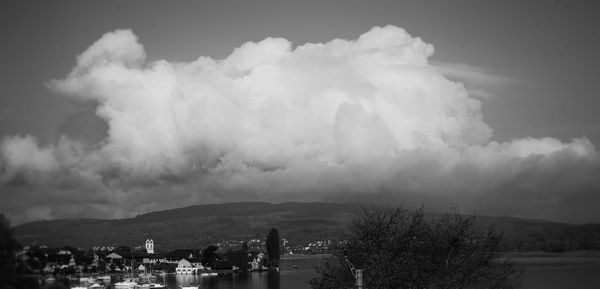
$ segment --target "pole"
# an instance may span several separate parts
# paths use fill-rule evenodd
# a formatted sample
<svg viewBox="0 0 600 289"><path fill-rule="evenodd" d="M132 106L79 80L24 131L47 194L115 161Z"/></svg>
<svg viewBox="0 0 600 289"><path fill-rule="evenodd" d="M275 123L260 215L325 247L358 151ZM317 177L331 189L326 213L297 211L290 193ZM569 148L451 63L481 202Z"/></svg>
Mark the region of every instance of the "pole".
<svg viewBox="0 0 600 289"><path fill-rule="evenodd" d="M357 269L356 272L356 288L361 289L363 289L363 270L361 269Z"/></svg>
<svg viewBox="0 0 600 289"><path fill-rule="evenodd" d="M356 288L360 289L364 289L363 284L363 270L361 269L356 269L352 263L349 260L345 253L345 260L347 263L352 274L355 279L355 284Z"/></svg>

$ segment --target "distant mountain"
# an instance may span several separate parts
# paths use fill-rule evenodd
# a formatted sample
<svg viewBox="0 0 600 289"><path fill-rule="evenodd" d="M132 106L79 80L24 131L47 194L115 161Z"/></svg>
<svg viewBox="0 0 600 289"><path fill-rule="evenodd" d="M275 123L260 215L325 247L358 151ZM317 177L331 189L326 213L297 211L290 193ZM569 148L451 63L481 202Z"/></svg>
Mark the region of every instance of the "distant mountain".
<svg viewBox="0 0 600 289"><path fill-rule="evenodd" d="M43 244L53 247L69 245L74 247L115 246L123 245L132 247L141 245L150 233L157 245L157 249L167 250L177 248L200 248L217 241L233 239L239 240L256 238L263 239L271 228L278 228L281 237L298 242L310 240L335 238L341 235L349 219L361 206L353 204L303 203L287 203L275 204L257 202L253 203L234 203L202 205L149 213L128 219L112 220L85 219L42 221L27 223L14 228L16 238L23 245Z"/></svg>
<svg viewBox="0 0 600 289"><path fill-rule="evenodd" d="M264 239L269 230L273 227L278 228L281 237L295 243L304 243L315 240L339 239L344 235L346 228L352 217L363 206L358 204L317 203L285 203L275 204L258 202L201 205L149 213L132 218L115 220L86 219L42 221L27 223L14 228L15 237L22 245L46 245L51 247L68 246L89 248L95 246L141 246L150 233L158 250L169 250L177 248L203 248L209 244L224 240ZM600 224L590 225L576 225L502 217L493 217L479 216L476 221L482 226L490 226L503 231L507 237L506 249L559 251L577 249L600 249ZM427 217L432 218L440 214L427 214Z"/></svg>

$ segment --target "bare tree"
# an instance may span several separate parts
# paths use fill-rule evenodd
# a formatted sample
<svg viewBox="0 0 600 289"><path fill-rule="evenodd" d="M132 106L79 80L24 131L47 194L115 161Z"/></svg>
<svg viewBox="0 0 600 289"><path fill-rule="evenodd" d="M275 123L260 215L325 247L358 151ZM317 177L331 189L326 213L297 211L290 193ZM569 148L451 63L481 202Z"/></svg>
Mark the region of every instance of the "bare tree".
<svg viewBox="0 0 600 289"><path fill-rule="evenodd" d="M457 213L443 215L437 219L425 220L422 209L411 213L401 209L381 209L367 208L358 214L350 225L345 252L348 260L364 272L364 288L409 288L413 289L422 288L434 289L439 288L496 288L501 289L517 288L519 275L511 262L497 258L502 236L491 228L481 229L474 224L475 217L467 217ZM339 253L336 257L317 268L318 277L310 281L311 287L316 289L327 288L354 288L354 280L347 266L343 253Z"/></svg>

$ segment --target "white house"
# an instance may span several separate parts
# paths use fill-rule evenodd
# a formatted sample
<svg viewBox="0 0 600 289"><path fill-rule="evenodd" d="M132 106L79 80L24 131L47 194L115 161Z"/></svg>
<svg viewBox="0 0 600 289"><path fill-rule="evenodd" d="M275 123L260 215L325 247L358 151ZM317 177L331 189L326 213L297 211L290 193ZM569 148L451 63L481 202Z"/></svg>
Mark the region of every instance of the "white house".
<svg viewBox="0 0 600 289"><path fill-rule="evenodd" d="M196 267L195 268L194 264L183 258L177 263L176 272L178 274L194 274L200 269Z"/></svg>
<svg viewBox="0 0 600 289"><path fill-rule="evenodd" d="M251 270L259 270L260 268L260 264L259 260L256 259L258 258L254 258L252 262L251 263Z"/></svg>
<svg viewBox="0 0 600 289"><path fill-rule="evenodd" d="M250 265L251 270L259 270L264 269L263 261L266 257L265 253L259 252L253 260L249 265Z"/></svg>
<svg viewBox="0 0 600 289"><path fill-rule="evenodd" d="M54 262L48 262L42 270L43 273L54 273L55 270L58 266L58 264Z"/></svg>
<svg viewBox="0 0 600 289"><path fill-rule="evenodd" d="M195 261L193 261L191 262L193 267L197 268L199 270L204 270L205 268L199 260Z"/></svg>

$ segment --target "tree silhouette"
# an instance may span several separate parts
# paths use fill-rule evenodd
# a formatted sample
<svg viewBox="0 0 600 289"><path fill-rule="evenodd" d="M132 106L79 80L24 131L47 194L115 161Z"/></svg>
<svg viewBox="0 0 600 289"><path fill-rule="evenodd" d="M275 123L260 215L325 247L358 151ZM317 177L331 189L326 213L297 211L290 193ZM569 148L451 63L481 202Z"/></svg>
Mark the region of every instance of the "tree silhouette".
<svg viewBox="0 0 600 289"><path fill-rule="evenodd" d="M233 250L229 249L225 254L226 259L228 260L234 265L238 267L240 271L246 271L248 268L248 252L242 249Z"/></svg>
<svg viewBox="0 0 600 289"><path fill-rule="evenodd" d="M266 240L267 253L269 261L269 266L272 267L278 267L279 263L280 255L280 242L278 230L276 228L272 228L269 233Z"/></svg>
<svg viewBox="0 0 600 289"><path fill-rule="evenodd" d="M17 262L15 254L19 246L15 239L13 238L9 222L2 213L0 216L0 288L4 289L15 288L16 284L16 272Z"/></svg>
<svg viewBox="0 0 600 289"><path fill-rule="evenodd" d="M214 245L209 245L208 247L203 250L202 258L202 262L204 266L208 266L215 267L215 261L219 259L218 252L218 246Z"/></svg>
<svg viewBox="0 0 600 289"><path fill-rule="evenodd" d="M347 259L363 272L364 288L492 288L507 289L516 287L519 275L509 261L499 259L497 255L503 234L494 232L493 228L483 229L474 226L474 217L466 217L457 213L443 215L436 219L426 221L422 210L418 210L412 214L400 209L371 209L367 208L357 215L349 227L345 253L338 253L336 257L317 268L317 277L309 282L312 288L354 288L354 278L346 263Z"/></svg>

